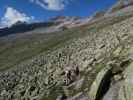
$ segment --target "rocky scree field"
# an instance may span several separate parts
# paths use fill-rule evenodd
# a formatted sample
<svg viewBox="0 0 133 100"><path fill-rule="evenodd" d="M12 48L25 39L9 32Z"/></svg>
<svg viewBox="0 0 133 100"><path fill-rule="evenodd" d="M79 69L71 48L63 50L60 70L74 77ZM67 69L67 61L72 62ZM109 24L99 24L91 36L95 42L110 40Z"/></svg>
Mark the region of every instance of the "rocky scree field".
<svg viewBox="0 0 133 100"><path fill-rule="evenodd" d="M38 34L14 35L9 36L0 38L0 100L133 100L133 62L133 13L127 14L126 13L122 16L104 18L99 21L89 24L89 23L83 26L73 28L47 34L43 34L38 32Z"/></svg>

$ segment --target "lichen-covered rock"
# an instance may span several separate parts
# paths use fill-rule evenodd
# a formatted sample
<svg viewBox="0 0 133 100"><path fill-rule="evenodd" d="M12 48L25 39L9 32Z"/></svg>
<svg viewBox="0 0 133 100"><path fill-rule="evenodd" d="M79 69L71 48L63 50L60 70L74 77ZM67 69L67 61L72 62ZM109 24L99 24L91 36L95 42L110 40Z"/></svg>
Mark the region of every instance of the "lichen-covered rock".
<svg viewBox="0 0 133 100"><path fill-rule="evenodd" d="M96 78L91 87L89 92L89 96L91 98L91 100L96 100L97 96L98 96L98 92L102 92L102 90L100 90L100 87L102 89L102 86L105 85L104 82L107 81L105 78L108 78L108 80L111 80L109 79L108 74L111 74L111 67L110 66L108 66L102 69L98 74ZM107 86L108 84L106 84ZM107 82L108 83L108 82ZM106 87L105 88L106 88Z"/></svg>
<svg viewBox="0 0 133 100"><path fill-rule="evenodd" d="M131 63L127 68L124 73L124 82L123 82L119 92L119 96L118 100L133 100L133 63Z"/></svg>
<svg viewBox="0 0 133 100"><path fill-rule="evenodd" d="M105 95L104 94L103 100L118 100L118 96L121 84L121 82L117 82L119 83L116 83L111 86L110 87L110 88Z"/></svg>

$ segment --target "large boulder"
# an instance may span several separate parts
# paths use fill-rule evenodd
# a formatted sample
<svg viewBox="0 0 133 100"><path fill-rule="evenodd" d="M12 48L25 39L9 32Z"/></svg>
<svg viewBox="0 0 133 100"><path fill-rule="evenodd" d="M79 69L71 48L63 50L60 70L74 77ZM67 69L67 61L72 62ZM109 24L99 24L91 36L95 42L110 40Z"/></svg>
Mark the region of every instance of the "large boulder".
<svg viewBox="0 0 133 100"><path fill-rule="evenodd" d="M133 100L133 61L127 68L124 73L124 79L125 77L123 84L120 89L119 94L119 99L117 100Z"/></svg>
<svg viewBox="0 0 133 100"><path fill-rule="evenodd" d="M98 74L90 89L89 94L89 98L90 96L91 100L98 100L98 98L102 98L105 91L105 93L106 93L109 87L111 80L110 79L112 75L112 68L110 66L106 66L108 67L103 68ZM103 89L102 91L103 87L105 87L104 90ZM106 86L103 85L107 84L106 85ZM102 92L104 93L101 93Z"/></svg>

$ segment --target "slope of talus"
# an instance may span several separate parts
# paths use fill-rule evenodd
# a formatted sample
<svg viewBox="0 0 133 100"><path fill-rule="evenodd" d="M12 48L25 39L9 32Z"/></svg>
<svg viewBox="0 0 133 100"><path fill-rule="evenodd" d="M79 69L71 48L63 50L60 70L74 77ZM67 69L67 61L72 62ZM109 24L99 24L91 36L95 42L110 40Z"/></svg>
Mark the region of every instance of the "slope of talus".
<svg viewBox="0 0 133 100"><path fill-rule="evenodd" d="M131 13L130 16L120 16L112 18L107 18L100 21L92 24L66 30L54 33L48 34L43 34L31 35L17 38L9 40L6 40L6 37L1 39L0 60L1 71L0 74L0 100L61 100L93 100L92 96L88 93L91 91L91 87L97 76L100 71L107 66L111 62L117 62L113 65L121 64L123 60L128 59L132 59L128 52L133 46L133 18ZM96 99L100 100L101 98ZM120 69L118 66L118 70ZM7 42L10 41L10 43ZM69 72L69 74L66 73Z"/></svg>

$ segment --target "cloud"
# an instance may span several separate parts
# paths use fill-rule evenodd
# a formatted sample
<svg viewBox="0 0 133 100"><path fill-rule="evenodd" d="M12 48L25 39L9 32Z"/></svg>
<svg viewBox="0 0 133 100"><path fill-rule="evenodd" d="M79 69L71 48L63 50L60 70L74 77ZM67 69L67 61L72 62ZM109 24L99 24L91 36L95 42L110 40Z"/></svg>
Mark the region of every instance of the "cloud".
<svg viewBox="0 0 133 100"><path fill-rule="evenodd" d="M5 27L8 26L8 27L17 22L17 21L28 22L34 19L32 18L34 17L29 17L24 13L22 13L11 7L7 7L6 11L4 15L1 19L0 25L1 27Z"/></svg>
<svg viewBox="0 0 133 100"><path fill-rule="evenodd" d="M29 0L33 3L35 3L45 9L49 10L58 11L63 10L68 3L69 0Z"/></svg>

